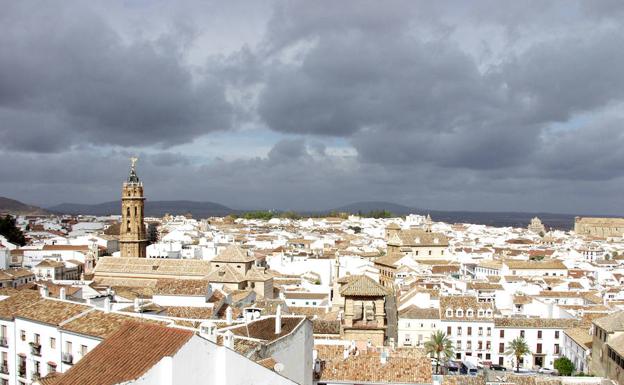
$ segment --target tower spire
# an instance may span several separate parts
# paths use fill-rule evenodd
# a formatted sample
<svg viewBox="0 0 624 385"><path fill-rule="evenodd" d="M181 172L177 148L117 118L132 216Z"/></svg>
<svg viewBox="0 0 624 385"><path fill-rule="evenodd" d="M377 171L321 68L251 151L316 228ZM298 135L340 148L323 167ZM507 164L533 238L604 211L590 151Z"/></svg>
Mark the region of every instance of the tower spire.
<svg viewBox="0 0 624 385"><path fill-rule="evenodd" d="M130 158L131 164L130 172L128 178L127 182L130 183L138 183L140 182L138 177L136 173L136 164L139 158L134 156Z"/></svg>

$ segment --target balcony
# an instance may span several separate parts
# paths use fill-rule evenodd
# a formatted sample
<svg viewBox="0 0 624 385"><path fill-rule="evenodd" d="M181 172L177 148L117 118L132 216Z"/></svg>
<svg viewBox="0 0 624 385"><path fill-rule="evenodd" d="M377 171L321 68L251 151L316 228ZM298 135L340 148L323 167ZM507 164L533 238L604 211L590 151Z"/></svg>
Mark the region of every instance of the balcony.
<svg viewBox="0 0 624 385"><path fill-rule="evenodd" d="M72 365L73 363L73 355L70 353L62 353L62 358L61 360L63 363Z"/></svg>
<svg viewBox="0 0 624 385"><path fill-rule="evenodd" d="M0 337L0 347L8 347L8 341L6 337Z"/></svg>
<svg viewBox="0 0 624 385"><path fill-rule="evenodd" d="M6 363L0 366L0 373L3 374L9 374L8 366Z"/></svg>
<svg viewBox="0 0 624 385"><path fill-rule="evenodd" d="M29 344L31 348L31 354L37 356L41 356L41 346L40 344L35 342L32 342Z"/></svg>

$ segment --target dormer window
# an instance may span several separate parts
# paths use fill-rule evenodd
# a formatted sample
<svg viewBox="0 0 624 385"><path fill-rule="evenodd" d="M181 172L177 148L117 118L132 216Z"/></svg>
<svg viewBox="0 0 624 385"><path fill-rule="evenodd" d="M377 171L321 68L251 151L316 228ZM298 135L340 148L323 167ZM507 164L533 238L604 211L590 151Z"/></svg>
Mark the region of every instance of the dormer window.
<svg viewBox="0 0 624 385"><path fill-rule="evenodd" d="M492 316L492 312L489 308L487 311L486 309L486 317L490 317Z"/></svg>
<svg viewBox="0 0 624 385"><path fill-rule="evenodd" d="M438 238L434 238L434 244L439 244L439 239Z"/></svg>
<svg viewBox="0 0 624 385"><path fill-rule="evenodd" d="M484 311L481 309L479 309L478 312L478 317L483 317L484 315Z"/></svg>
<svg viewBox="0 0 624 385"><path fill-rule="evenodd" d="M463 317L463 310L461 309L457 309L456 312L456 316L459 317Z"/></svg>
<svg viewBox="0 0 624 385"><path fill-rule="evenodd" d="M468 317L472 318L474 315L474 313L472 309L468 309L466 312L466 317Z"/></svg>
<svg viewBox="0 0 624 385"><path fill-rule="evenodd" d="M452 317L453 313L452 309L447 309L446 312L446 317Z"/></svg>

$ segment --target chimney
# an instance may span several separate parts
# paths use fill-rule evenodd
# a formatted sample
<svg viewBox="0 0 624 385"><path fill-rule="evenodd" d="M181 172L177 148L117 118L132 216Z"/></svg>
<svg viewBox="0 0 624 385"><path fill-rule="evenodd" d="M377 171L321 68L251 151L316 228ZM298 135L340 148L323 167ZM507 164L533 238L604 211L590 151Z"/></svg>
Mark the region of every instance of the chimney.
<svg viewBox="0 0 624 385"><path fill-rule="evenodd" d="M104 309L107 313L111 311L111 302L110 297L106 297L104 301Z"/></svg>
<svg viewBox="0 0 624 385"><path fill-rule="evenodd" d="M61 287L59 291L59 298L62 300L66 300L66 289L63 287Z"/></svg>
<svg viewBox="0 0 624 385"><path fill-rule="evenodd" d="M228 330L224 333L223 340L224 346L226 346L228 348L233 350L234 348L234 334L229 330Z"/></svg>
<svg viewBox="0 0 624 385"><path fill-rule="evenodd" d="M137 296L134 300L134 312L139 313L141 311L141 307L140 300Z"/></svg>
<svg viewBox="0 0 624 385"><path fill-rule="evenodd" d="M281 329L281 320L282 322L281 315L281 305L278 305L277 308L275 318L275 334L280 334L282 330Z"/></svg>
<svg viewBox="0 0 624 385"><path fill-rule="evenodd" d="M232 313L232 309L229 305L226 310L226 323L227 325L231 325L233 321L232 319L233 317Z"/></svg>

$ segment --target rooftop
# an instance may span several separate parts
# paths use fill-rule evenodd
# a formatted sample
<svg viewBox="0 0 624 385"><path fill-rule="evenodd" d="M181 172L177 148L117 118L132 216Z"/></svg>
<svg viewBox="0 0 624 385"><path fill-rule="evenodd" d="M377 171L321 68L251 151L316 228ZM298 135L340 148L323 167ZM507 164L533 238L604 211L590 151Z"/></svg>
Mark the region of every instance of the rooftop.
<svg viewBox="0 0 624 385"><path fill-rule="evenodd" d="M194 333L191 331L157 325L133 322L128 322L121 327L96 347L61 377L60 380L63 385L112 385L135 380L144 374L163 358L172 356L193 337Z"/></svg>

